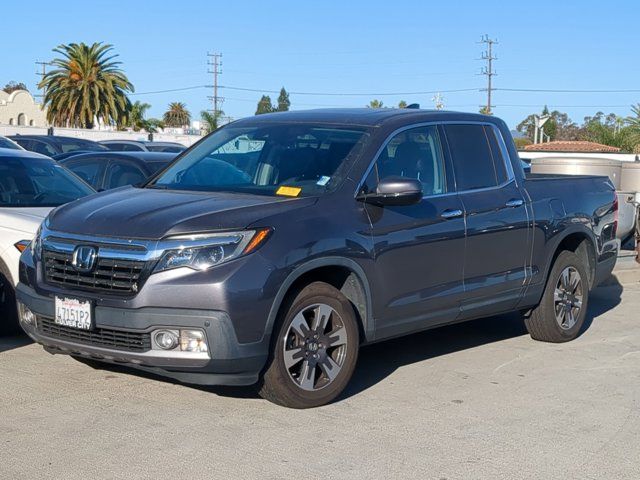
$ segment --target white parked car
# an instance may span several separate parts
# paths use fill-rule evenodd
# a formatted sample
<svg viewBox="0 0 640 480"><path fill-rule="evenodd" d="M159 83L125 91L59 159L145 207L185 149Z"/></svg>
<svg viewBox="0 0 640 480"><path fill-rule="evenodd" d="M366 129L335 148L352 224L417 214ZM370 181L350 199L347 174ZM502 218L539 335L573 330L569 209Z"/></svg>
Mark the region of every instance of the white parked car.
<svg viewBox="0 0 640 480"><path fill-rule="evenodd" d="M28 247L40 224L52 208L91 194L95 191L75 175L46 156L29 151L0 148L0 333L8 333L17 329L17 322L14 290L19 278L18 265L21 252Z"/></svg>

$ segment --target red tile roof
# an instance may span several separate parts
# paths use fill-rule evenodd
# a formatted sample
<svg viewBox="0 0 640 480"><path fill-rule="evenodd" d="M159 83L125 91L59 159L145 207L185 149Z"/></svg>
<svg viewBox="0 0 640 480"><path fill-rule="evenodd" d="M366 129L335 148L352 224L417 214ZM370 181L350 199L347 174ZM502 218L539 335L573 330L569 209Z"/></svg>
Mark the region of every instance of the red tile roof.
<svg viewBox="0 0 640 480"><path fill-rule="evenodd" d="M578 152L601 153L609 153L620 152L620 148L588 141L553 141L551 142L527 145L526 145L523 150L532 151L566 152Z"/></svg>

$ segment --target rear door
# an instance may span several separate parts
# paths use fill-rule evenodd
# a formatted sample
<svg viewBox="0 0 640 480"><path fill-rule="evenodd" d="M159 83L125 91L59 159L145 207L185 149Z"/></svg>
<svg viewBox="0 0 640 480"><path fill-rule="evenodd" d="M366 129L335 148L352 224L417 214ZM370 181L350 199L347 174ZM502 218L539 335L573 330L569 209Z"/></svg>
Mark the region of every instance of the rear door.
<svg viewBox="0 0 640 480"><path fill-rule="evenodd" d="M461 319L495 313L513 308L519 299L527 273L527 265L531 227L523 191L516 181L500 131L492 124L446 124L444 128L454 170L457 190L464 208L466 225L466 245L464 259L465 298L461 306Z"/></svg>
<svg viewBox="0 0 640 480"><path fill-rule="evenodd" d="M380 180L389 176L400 176L419 179L422 184L424 198L418 204L406 206L384 206L365 205L372 225L371 235L374 243L375 272L373 300L377 334L382 338L403 333L454 320L458 316L460 302L464 294L463 273L465 230L462 202L454 191L450 167L443 152L440 129L433 124L405 129L392 135L380 152L362 188L371 192Z"/></svg>

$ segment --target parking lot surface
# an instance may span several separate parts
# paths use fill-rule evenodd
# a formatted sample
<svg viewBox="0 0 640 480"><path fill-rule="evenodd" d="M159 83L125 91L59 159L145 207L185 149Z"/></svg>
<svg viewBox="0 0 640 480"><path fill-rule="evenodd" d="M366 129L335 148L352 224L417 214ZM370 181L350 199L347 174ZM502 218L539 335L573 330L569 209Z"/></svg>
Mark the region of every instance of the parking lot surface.
<svg viewBox="0 0 640 480"><path fill-rule="evenodd" d="M591 327L577 340L566 344L545 344L530 340L518 316L496 317L438 329L364 348L352 384L337 403L304 412L285 409L266 402L246 389L199 388L181 385L120 368L94 369L65 356L52 356L23 338L0 338L0 479L117 479L176 478L246 479L319 478L418 479L609 478L640 478L640 287L612 285L595 291L590 306Z"/></svg>

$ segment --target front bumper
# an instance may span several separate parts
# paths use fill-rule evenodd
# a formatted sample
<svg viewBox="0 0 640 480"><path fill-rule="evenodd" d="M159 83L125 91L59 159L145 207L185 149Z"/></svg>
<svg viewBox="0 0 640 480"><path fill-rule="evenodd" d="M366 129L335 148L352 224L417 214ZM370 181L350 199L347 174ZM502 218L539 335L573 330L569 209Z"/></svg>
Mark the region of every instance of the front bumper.
<svg viewBox="0 0 640 480"><path fill-rule="evenodd" d="M250 385L256 383L267 358L267 348L264 341L252 343L239 343L228 313L221 311L147 307L136 309L109 307L97 305L94 310L95 328L123 334L145 335L158 328L196 328L204 330L207 338L209 353L195 353L155 350L133 351L119 347L113 348L95 344L83 338L70 338L55 334L42 328L43 320L54 316L54 298L41 295L31 288L23 284L19 284L16 291L17 300L36 314L37 321L35 326L21 322L21 326L31 338L52 354L66 354L114 364L121 364L175 379L185 383L212 385Z"/></svg>

